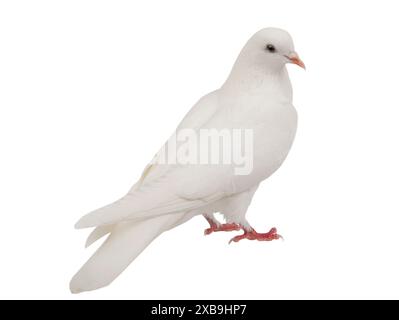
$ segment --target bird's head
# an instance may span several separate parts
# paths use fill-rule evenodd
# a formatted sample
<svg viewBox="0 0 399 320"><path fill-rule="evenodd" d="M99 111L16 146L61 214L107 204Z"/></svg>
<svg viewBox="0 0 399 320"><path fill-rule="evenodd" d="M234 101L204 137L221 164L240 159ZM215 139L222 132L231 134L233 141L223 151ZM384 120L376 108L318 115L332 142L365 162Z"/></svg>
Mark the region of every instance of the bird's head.
<svg viewBox="0 0 399 320"><path fill-rule="evenodd" d="M283 68L286 63L293 63L305 69L305 65L295 51L293 41L289 33L281 29L275 28L265 28L254 34L247 43L243 51L243 53L248 63L255 64L263 68L265 67L270 70L279 70Z"/></svg>

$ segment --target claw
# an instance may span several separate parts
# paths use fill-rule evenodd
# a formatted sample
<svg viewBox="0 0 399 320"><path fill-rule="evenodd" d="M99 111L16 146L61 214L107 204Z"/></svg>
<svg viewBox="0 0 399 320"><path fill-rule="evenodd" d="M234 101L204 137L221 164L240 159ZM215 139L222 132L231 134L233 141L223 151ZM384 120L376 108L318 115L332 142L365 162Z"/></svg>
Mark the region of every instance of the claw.
<svg viewBox="0 0 399 320"><path fill-rule="evenodd" d="M245 230L243 234L234 237L229 241L229 245L232 242L238 242L244 239L252 240L265 241L270 241L274 240L283 239L282 235L277 234L277 229L275 228L271 228L269 232L265 233L257 233L253 228L250 232Z"/></svg>
<svg viewBox="0 0 399 320"><path fill-rule="evenodd" d="M204 231L204 235L208 235L214 232L227 231L237 231L241 230L241 228L238 224L232 223L229 223L225 224L218 225L214 224L211 224L210 228L205 229Z"/></svg>

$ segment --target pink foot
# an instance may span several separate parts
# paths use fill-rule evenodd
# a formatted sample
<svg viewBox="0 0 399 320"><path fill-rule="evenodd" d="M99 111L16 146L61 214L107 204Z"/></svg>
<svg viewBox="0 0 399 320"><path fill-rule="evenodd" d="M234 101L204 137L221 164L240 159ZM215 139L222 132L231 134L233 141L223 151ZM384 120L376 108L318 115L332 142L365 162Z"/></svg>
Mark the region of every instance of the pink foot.
<svg viewBox="0 0 399 320"><path fill-rule="evenodd" d="M233 223L229 223L217 225L215 222L210 219L206 218L210 225L210 227L204 230L204 235L208 235L214 232L225 231L237 231L241 229L241 227L237 224Z"/></svg>
<svg viewBox="0 0 399 320"><path fill-rule="evenodd" d="M233 223L230 223L226 224L222 224L218 226L216 225L209 228L205 229L204 234L207 235L208 235L214 232L225 231L236 231L241 230L241 227L237 224Z"/></svg>
<svg viewBox="0 0 399 320"><path fill-rule="evenodd" d="M244 234L233 237L229 242L229 244L232 242L237 242L243 239L253 240L264 241L269 241L276 240L281 238L282 239L281 235L277 234L277 230L276 228L272 228L269 232L265 233L258 233L254 230L248 231L244 231Z"/></svg>

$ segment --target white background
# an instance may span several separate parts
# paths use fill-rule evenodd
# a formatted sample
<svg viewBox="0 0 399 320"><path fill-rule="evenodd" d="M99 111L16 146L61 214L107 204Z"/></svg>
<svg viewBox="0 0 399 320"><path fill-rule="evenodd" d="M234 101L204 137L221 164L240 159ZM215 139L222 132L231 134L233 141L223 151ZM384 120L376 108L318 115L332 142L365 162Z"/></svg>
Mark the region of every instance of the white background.
<svg viewBox="0 0 399 320"><path fill-rule="evenodd" d="M398 70L399 43L397 33L399 26L395 1L201 1L3 1L0 5L0 215L0 298L61 298L66 299L227 298L399 298L398 139L399 135ZM274 176L262 184L248 213L249 220L260 232L276 226L286 241L264 242L243 241L237 244L226 244L233 234L202 235L207 222L200 216L158 238L110 287L76 296L69 293L68 284L71 277L96 248L84 249L83 244L89 230L75 231L73 225L81 215L119 198L129 189L145 165L198 98L222 84L242 46L255 31L266 26L282 27L292 34L298 51L308 68L307 73L294 66L289 66L299 118L298 134L293 148L286 162Z"/></svg>

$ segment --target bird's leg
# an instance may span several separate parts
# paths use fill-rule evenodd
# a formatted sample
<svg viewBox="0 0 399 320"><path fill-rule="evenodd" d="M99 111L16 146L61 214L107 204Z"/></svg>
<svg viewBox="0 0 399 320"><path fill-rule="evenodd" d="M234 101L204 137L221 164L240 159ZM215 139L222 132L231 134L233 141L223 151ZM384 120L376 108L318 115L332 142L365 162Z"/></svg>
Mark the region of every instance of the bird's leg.
<svg viewBox="0 0 399 320"><path fill-rule="evenodd" d="M220 224L216 219L212 219L212 218L206 215L204 215L205 219L207 220L210 225L210 227L206 229L205 228L204 235L208 235L214 232L225 231L237 231L241 229L240 225L239 225L235 223L230 223Z"/></svg>
<svg viewBox="0 0 399 320"><path fill-rule="evenodd" d="M233 242L237 242L243 239L253 240L264 241L270 241L274 240L283 239L282 235L277 234L277 229L275 228L270 229L270 231L266 233L260 233L256 232L253 228L249 228L249 229L244 228L244 233L241 235L236 236L232 238L229 242L229 243Z"/></svg>

